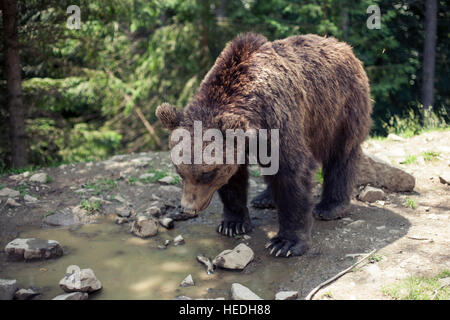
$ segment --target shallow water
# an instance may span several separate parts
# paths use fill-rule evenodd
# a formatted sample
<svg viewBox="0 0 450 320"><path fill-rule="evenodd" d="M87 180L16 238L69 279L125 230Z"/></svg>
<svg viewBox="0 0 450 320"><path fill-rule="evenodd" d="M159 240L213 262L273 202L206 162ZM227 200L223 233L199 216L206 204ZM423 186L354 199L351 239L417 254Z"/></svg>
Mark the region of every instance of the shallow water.
<svg viewBox="0 0 450 320"><path fill-rule="evenodd" d="M106 220L96 224L85 225L75 228L59 228L23 230L19 237L57 240L64 247L64 254L61 258L34 262L6 262L0 271L0 278L13 278L18 280L20 287L36 287L42 294L39 299L50 299L63 292L58 283L65 274L68 266L77 265L81 268L91 268L103 285L103 289L97 293L90 295L90 299L172 299L180 295L186 295L193 298L215 298L219 297L230 298L231 283L238 282L246 286L265 299L273 299L280 280L290 273L292 267L282 263L284 259L272 259L262 262L267 258L259 258L254 245L249 244L255 251L255 261L248 265L244 271L233 271L217 269L214 274L208 276L204 266L196 260L196 256L201 253L212 259L223 250L232 248L244 240L240 239L230 239L218 235L213 228L197 224L184 224L182 228L178 228L168 231L162 228L157 236L149 239L139 239L128 232L128 227L118 225ZM169 245L165 251L158 248L166 239L172 240L177 234L182 234L186 244L179 246ZM183 288L178 285L188 274L192 274L196 286ZM258 237L266 237L262 232ZM256 247L263 247L263 242ZM253 234L251 242L255 241Z"/></svg>

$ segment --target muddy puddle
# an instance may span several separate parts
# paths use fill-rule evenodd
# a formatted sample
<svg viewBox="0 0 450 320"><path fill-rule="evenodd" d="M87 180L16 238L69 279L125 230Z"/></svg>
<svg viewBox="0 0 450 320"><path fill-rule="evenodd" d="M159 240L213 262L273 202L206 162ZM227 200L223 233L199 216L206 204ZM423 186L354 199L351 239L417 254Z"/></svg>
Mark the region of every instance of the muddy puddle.
<svg viewBox="0 0 450 320"><path fill-rule="evenodd" d="M64 255L57 259L32 262L5 262L0 271L0 278L18 279L19 287L27 288L33 287L42 293L37 299L50 299L64 292L57 285L70 265L93 269L97 277L103 283L103 288L100 292L90 295L90 299L173 299L177 296L184 295L194 298L214 298L223 297L229 300L231 284L237 282L247 286L264 299L272 299L279 288L279 282L292 272L293 267L282 262L286 259L269 259L263 262L257 249L263 247L264 241L255 238L267 238L263 232L252 235L250 242L239 239L231 239L217 235L214 228L196 224L186 224L180 229L168 230L162 229L157 236L149 239L139 239L128 232L128 227L117 225L107 219L97 224L84 225L76 228L30 229L21 231L20 238L36 238L57 240L64 247ZM204 266L196 261L196 256L201 253L212 259L224 249L230 249L242 242L246 242L255 252L255 260L247 266L244 271L233 271L218 269L211 275L207 274ZM157 247L167 239L173 240L178 234L182 234L186 244L179 246L169 245L165 251ZM178 285L188 274L192 274L196 286L183 288ZM252 242L260 242L256 249Z"/></svg>

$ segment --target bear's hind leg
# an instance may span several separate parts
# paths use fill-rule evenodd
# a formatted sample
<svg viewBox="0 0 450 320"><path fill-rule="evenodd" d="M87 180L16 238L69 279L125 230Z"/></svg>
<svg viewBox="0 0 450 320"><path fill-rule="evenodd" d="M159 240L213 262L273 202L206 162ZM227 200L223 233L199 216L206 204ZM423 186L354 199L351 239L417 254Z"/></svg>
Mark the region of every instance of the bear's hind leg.
<svg viewBox="0 0 450 320"><path fill-rule="evenodd" d="M332 157L324 163L323 169L324 173L324 183L321 201L314 207L313 214L316 219L325 220L332 220L344 217L348 212L350 208L350 200L356 174L358 161L360 153L360 148L359 146L352 149L349 154L345 157L341 155L338 157Z"/></svg>
<svg viewBox="0 0 450 320"><path fill-rule="evenodd" d="M218 192L224 206L223 219L216 229L218 233L231 237L237 234L243 234L251 231L252 227L247 206L248 174L247 166L241 165L235 175L234 174L227 184L220 188Z"/></svg>
<svg viewBox="0 0 450 320"><path fill-rule="evenodd" d="M268 187L263 191L256 196L251 202L252 206L259 209L268 209L275 208L275 203L272 196L272 192L269 184Z"/></svg>

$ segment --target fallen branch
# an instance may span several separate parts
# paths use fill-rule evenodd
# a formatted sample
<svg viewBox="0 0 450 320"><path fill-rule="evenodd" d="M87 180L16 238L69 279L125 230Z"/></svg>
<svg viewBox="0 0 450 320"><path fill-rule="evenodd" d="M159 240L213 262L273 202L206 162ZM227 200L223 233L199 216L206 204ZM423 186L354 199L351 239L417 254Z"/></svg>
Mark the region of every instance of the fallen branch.
<svg viewBox="0 0 450 320"><path fill-rule="evenodd" d="M351 270L369 257L374 253L376 252L376 248L370 252L371 253L366 254L363 258L351 266L329 279L323 282L316 287L306 296L305 300L312 300L312 299L317 292L321 289L334 281L350 271Z"/></svg>

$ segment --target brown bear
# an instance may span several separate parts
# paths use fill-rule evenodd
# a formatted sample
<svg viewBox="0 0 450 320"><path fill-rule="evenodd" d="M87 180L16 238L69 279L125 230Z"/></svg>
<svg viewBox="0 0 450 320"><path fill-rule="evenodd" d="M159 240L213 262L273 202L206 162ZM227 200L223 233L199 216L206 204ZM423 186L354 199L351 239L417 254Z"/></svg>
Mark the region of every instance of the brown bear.
<svg viewBox="0 0 450 320"><path fill-rule="evenodd" d="M314 35L300 35L270 42L263 36L251 33L238 36L227 45L203 80L193 100L182 112L167 104L160 105L155 113L167 129L185 128L192 134L194 121L201 121L204 128L217 128L223 132L228 129L279 129L279 168L276 174L263 177L269 187L252 202L258 207L276 205L279 217L279 232L266 246L272 254L283 257L303 255L309 246L313 218L327 220L340 218L348 212L350 205L350 198L360 153L360 145L368 134L371 122L371 104L369 82L361 62L355 56L350 46L333 38ZM252 228L247 206L248 164L184 164L174 165L183 180L183 193L181 205L186 211L202 212L208 205L216 190L224 205L223 219L216 231L228 236L249 232ZM321 201L313 208L311 192L313 175L319 163L323 169L324 181Z"/></svg>

